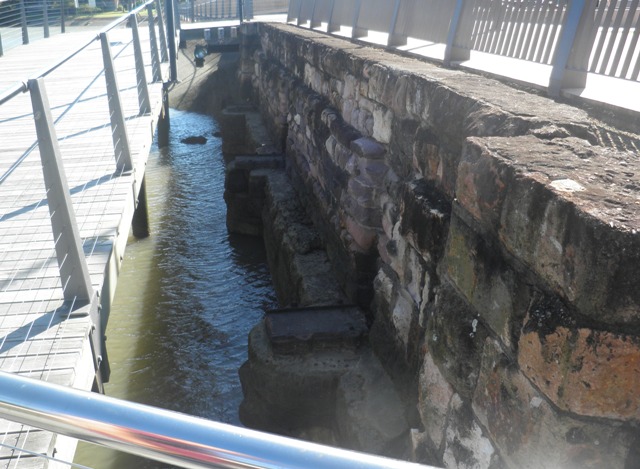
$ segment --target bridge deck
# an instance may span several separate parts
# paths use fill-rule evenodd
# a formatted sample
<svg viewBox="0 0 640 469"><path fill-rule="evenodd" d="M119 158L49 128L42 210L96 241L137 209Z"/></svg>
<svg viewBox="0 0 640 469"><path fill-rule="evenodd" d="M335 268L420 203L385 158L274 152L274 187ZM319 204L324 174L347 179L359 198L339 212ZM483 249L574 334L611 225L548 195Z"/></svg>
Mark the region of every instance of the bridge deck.
<svg viewBox="0 0 640 469"><path fill-rule="evenodd" d="M86 390L91 389L95 371L88 337L92 326L90 317L64 300L36 136L30 96L25 92L0 107L0 369ZM83 52L46 77L45 82L75 213L93 286L102 296L102 303L111 294L131 224L131 220L162 103L162 83L149 84L151 114L139 115L134 61L130 30L120 29L108 33L113 55L118 57L115 62L135 171L123 172L116 169L100 42L96 40ZM70 33L14 49L0 59L0 92L47 67L91 38L91 33ZM4 467L42 467L46 460L3 445L51 456L55 449L56 458L71 459L76 445L49 433L0 420L0 463ZM149 55L149 28L140 28L145 64ZM24 157L22 163L11 172L14 163ZM149 81L152 74L148 64L146 73Z"/></svg>

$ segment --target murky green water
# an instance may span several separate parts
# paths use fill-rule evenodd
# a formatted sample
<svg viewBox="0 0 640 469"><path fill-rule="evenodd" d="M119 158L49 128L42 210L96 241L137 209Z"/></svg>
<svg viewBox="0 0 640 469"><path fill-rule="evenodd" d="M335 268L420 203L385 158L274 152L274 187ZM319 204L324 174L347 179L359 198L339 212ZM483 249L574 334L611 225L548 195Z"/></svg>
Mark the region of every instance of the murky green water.
<svg viewBox="0 0 640 469"><path fill-rule="evenodd" d="M170 148L153 152L146 171L151 237L141 240L130 239L118 284L116 296L107 331L107 344L112 373L106 388L107 395L170 409L233 424L239 424L238 409L242 396L237 370L246 358L248 332L266 309L276 304L261 239L228 235L225 222L224 171L220 139L213 136L218 124L208 116L172 110ZM170 467L82 443L76 454L76 463L102 469ZM189 135L205 135L209 141L204 145L187 145L179 142Z"/></svg>

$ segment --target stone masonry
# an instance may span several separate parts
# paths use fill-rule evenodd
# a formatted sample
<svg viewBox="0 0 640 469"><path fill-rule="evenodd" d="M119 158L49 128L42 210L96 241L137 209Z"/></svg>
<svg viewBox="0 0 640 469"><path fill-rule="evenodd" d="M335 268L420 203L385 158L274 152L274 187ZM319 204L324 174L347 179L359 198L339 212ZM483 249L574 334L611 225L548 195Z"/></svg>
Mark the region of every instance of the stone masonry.
<svg viewBox="0 0 640 469"><path fill-rule="evenodd" d="M640 248L640 139L595 120L582 110L484 77L449 69L291 25L244 24L241 86L259 106L275 140L284 147L286 171L317 230L348 299L369 311L370 343L405 403L413 428L407 443L418 461L460 468L531 468L640 467Z"/></svg>

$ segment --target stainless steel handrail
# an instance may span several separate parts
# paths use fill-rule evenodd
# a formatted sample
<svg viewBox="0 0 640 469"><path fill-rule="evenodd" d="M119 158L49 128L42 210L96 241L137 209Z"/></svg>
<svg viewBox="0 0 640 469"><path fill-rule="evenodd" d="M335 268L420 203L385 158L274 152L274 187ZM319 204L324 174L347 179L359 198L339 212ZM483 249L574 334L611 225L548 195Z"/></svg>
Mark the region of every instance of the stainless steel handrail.
<svg viewBox="0 0 640 469"><path fill-rule="evenodd" d="M211 421L179 413L116 399L102 395L65 387L0 371L0 417L42 429L186 468L267 468L271 469L302 468L326 469L333 468L425 469L426 466L292 439Z"/></svg>

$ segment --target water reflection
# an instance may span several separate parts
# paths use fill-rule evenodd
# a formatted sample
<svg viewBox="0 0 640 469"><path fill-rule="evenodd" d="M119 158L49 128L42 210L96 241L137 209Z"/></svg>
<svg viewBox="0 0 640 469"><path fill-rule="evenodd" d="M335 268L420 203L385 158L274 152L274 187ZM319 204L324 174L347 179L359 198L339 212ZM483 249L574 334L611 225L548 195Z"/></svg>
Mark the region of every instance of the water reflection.
<svg viewBox="0 0 640 469"><path fill-rule="evenodd" d="M224 166L219 138L214 137L218 124L208 116L171 110L171 146L161 151L154 150L147 167L147 192L152 236L141 241L130 238L107 331L107 344L113 374L105 392L109 395L239 425L238 409L242 396L237 370L246 358L247 334L265 310L276 305L262 242L253 238L228 235L225 224L224 183ZM152 468L171 467L88 445L80 445L75 462L98 468ZM204 135L208 139L205 145L185 145L179 140L192 135Z"/></svg>

